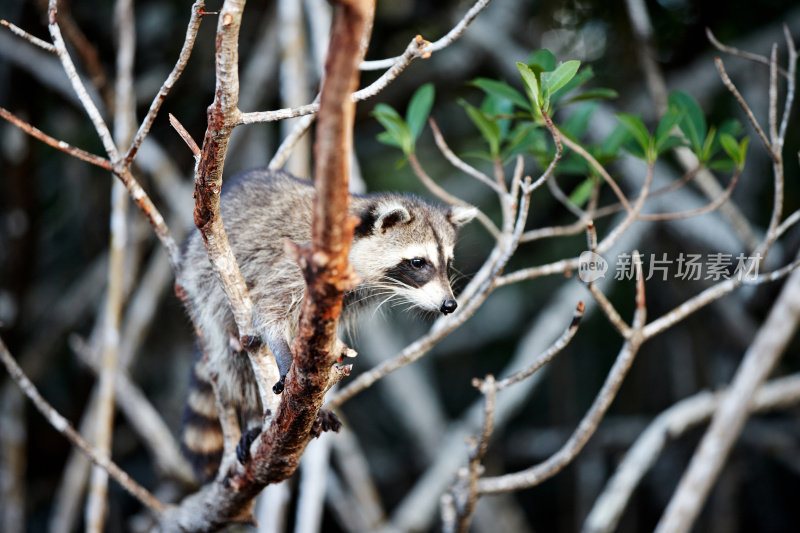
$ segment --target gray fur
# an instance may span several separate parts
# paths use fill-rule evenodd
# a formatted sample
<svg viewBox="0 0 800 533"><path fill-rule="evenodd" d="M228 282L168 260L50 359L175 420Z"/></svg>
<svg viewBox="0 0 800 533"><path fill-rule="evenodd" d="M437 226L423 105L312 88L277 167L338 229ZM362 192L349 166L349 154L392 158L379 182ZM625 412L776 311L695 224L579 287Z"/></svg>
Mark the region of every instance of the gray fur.
<svg viewBox="0 0 800 533"><path fill-rule="evenodd" d="M221 210L228 237L259 317L255 329L274 353L284 376L292 359L287 349L295 335L305 284L298 265L284 253L283 241L288 238L300 245L309 242L314 189L308 181L296 179L286 173L255 169L242 174L230 182L223 191ZM436 206L413 196L394 194L352 196L351 213L361 217L349 258L362 283L346 297L342 318L347 323L364 304L397 296L424 310L450 312L456 305L449 283L447 269L451 260L457 226L468 222L476 212L472 208ZM201 341L212 373L217 373L221 400L243 411L258 411L260 402L251 369L244 353L238 352L237 331L226 297L208 258L199 231L188 239L183 256L183 284L196 320L205 336ZM429 280L420 286L401 286L386 273L405 260L402 268L412 268L408 260L418 256L424 258L432 268Z"/></svg>

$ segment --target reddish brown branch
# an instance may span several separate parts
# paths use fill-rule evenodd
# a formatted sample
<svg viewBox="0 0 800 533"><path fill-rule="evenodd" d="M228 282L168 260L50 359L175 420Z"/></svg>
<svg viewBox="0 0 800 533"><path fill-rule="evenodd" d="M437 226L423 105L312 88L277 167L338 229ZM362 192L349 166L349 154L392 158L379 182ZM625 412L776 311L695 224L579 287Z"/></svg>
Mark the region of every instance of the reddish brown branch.
<svg viewBox="0 0 800 533"><path fill-rule="evenodd" d="M326 392L347 371L334 365L344 345L335 336L344 292L353 286L354 277L347 260L354 224L347 216L349 199L347 192L354 106L350 96L357 84L360 43L372 0L350 0L336 5L315 145L317 198L312 223L312 240L309 248L289 247L296 255L307 281L307 288L300 319L299 333L293 344L295 363L289 373L281 402L271 424L262 434L249 461L244 466L234 461L219 479L162 516L162 525L165 530L201 531L213 530L232 520L246 518L251 500L266 484L281 481L292 475L307 444ZM198 169L195 221L208 241L217 236L208 230L216 225L219 206L219 179L231 124L235 124L237 87L235 78L236 50L225 48L227 25L239 25L242 11L228 16L229 1L221 12L218 30L218 94L209 111L209 124ZM226 56L225 73L220 71L220 56ZM225 74L232 72L233 78L225 79Z"/></svg>

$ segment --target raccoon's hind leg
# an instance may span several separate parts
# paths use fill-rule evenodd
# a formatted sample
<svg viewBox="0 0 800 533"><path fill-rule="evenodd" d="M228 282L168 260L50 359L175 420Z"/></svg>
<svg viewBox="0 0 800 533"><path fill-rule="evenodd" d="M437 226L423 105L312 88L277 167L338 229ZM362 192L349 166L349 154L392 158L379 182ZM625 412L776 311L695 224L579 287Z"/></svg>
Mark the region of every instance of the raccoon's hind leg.
<svg viewBox="0 0 800 533"><path fill-rule="evenodd" d="M214 393L206 365L202 357L198 357L191 371L188 394L183 413L181 447L192 466L198 481L202 484L213 478L219 467L224 449L224 440Z"/></svg>

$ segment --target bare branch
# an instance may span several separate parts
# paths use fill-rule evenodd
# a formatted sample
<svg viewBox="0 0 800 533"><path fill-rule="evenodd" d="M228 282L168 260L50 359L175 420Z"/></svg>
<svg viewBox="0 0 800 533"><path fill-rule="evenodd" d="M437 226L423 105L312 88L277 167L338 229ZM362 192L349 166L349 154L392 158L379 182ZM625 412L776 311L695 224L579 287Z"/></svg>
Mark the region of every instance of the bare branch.
<svg viewBox="0 0 800 533"><path fill-rule="evenodd" d="M690 429L708 420L730 393L729 389L715 393L702 392L678 402L655 418L627 452L600 496L596 500L584 524L582 531L589 533L609 533L617 529L618 522L636 487L664 449L669 440L674 440ZM766 382L758 391L751 407L751 412L761 412L793 406L800 402L800 375L796 374Z"/></svg>
<svg viewBox="0 0 800 533"><path fill-rule="evenodd" d="M451 194L436 183L425 171L422 167L415 153L411 153L408 157L409 162L415 174L424 185L435 195L442 200L452 205L471 206L467 202ZM496 240L500 235L500 231L497 227L486 214L478 210L476 217L481 223L492 235Z"/></svg>
<svg viewBox="0 0 800 533"><path fill-rule="evenodd" d="M201 152L200 148L190 134L176 117L170 113L169 116L170 123L182 139L187 145L195 158L199 159Z"/></svg>
<svg viewBox="0 0 800 533"><path fill-rule="evenodd" d="M530 230L524 233L521 238L521 243L530 242L541 239L554 237L575 235L585 230L587 222L583 220L577 220L571 224L563 226L556 226L541 228Z"/></svg>
<svg viewBox="0 0 800 533"><path fill-rule="evenodd" d="M9 352L4 342L0 338L0 359L13 379L55 430L62 434L84 453L95 464L103 468L129 493L155 513L160 513L165 510L165 506L143 487L136 482L106 456L97 454L90 444L79 435L68 421L49 404L41 395L34 385L27 377Z"/></svg>
<svg viewBox="0 0 800 533"><path fill-rule="evenodd" d="M636 217L640 220L651 221L656 221L675 220L681 218L689 218L712 212L718 208L729 199L738 181L742 171L740 169L735 172L723 194L704 206L698 208L675 213L656 213L640 214Z"/></svg>
<svg viewBox="0 0 800 533"><path fill-rule="evenodd" d="M559 130L560 136L565 145L569 148L574 151L590 164L593 169L599 174L610 187L621 203L626 211L630 212L631 208L630 204L616 182L599 162L587 151L581 146L573 141Z"/></svg>
<svg viewBox="0 0 800 533"><path fill-rule="evenodd" d="M516 221L511 232L503 231L503 238L499 239L494 251L470 284L475 284L468 298L446 322L436 322L428 333L408 346L392 359L388 360L374 368L361 374L327 401L325 408L335 409L352 397L388 374L421 358L434 345L457 328L472 316L495 286L494 282L516 249L527 219L530 194L532 189L528 179L522 187L521 199Z"/></svg>
<svg viewBox="0 0 800 533"><path fill-rule="evenodd" d="M178 60L156 95L145 118L142 122L122 160L125 166L129 166L137 155L140 145L148 134L164 100L180 77L187 63L192 51L197 33L204 14L204 0L196 0L191 9L191 16L187 28L186 36Z"/></svg>
<svg viewBox="0 0 800 533"><path fill-rule="evenodd" d="M785 97L784 108L779 131L778 136L782 147L784 141L795 94L796 78L796 72L798 57L798 53L794 42L787 26L784 23L784 32L788 53L787 93Z"/></svg>
<svg viewBox="0 0 800 533"><path fill-rule="evenodd" d="M573 460L593 434L617 393L644 339L641 334L645 321L644 293L643 278L641 271L641 261L638 252L634 252L634 260L637 270L637 305L633 321L633 332L623 346L602 387L588 411L570 438L559 451L544 462L519 472L480 479L478 483L479 494L494 494L532 487L553 476Z"/></svg>
<svg viewBox="0 0 800 533"><path fill-rule="evenodd" d="M293 343L294 364L288 375L284 392L271 424L262 432L251 450L251 459L241 466L233 454L226 454L216 481L182 502L181 506L162 517L162 527L208 530L248 513L248 501L267 484L283 480L295 471L300 456L311 437L311 431L326 392L347 371L334 366L342 347L335 334L344 293L352 286L354 279L347 257L355 223L347 214L349 198L347 187L349 158L351 150L354 106L350 95L356 86L361 38L371 8L370 1L340 3L336 5L320 106L321 110L315 145L316 160L315 181L318 196L314 206L311 247L303 249L293 247L306 278L307 288L302 305L298 334ZM212 107L199 173L200 177L220 171L227 140L224 130L213 131L213 125L234 125L236 116L236 80L230 77L230 65L236 65L236 39L241 18L242 5L226 0L220 16L218 62L218 94ZM210 194L198 208L210 207L214 210L196 212L198 225L204 233L219 212L218 191L207 191L210 180L198 184L198 194ZM228 72L219 72L225 64Z"/></svg>
<svg viewBox="0 0 800 533"><path fill-rule="evenodd" d="M463 172L474 177L494 190L499 195L503 196L507 192L497 184L497 183L484 173L476 169L454 154L447 144L437 124L433 118L429 118L429 123L431 127L437 146L448 161L454 166Z"/></svg>
<svg viewBox="0 0 800 533"><path fill-rule="evenodd" d="M102 354L98 381L95 385L98 389L93 436L94 445L98 453L110 456L113 435L115 378L118 366L121 315L124 297L124 283L127 237L127 216L129 200L125 186L119 180L112 183L111 200L111 226L109 249L109 264L105 306L103 316ZM133 132L135 117L135 96L133 90L133 70L135 50L135 24L132 0L117 0L114 10L114 24L117 34L116 77L114 87L114 143L120 145L129 142ZM94 467L91 474L85 516L88 532L100 533L104 530L107 511L108 473L100 467Z"/></svg>
<svg viewBox="0 0 800 533"><path fill-rule="evenodd" d="M0 19L0 25L7 27L14 34L28 41L34 45L48 52L56 53L56 48L51 44L25 31L14 24L3 19Z"/></svg>
<svg viewBox="0 0 800 533"><path fill-rule="evenodd" d="M706 35L709 40L715 47L721 51L752 61L768 66L770 65L770 60L764 56L740 50L734 47L723 44L715 37L710 28L706 28ZM779 70L782 75L787 76L787 71L781 68Z"/></svg>
<svg viewBox="0 0 800 533"><path fill-rule="evenodd" d="M441 50L456 40L477 15L489 4L491 0L479 0L468 12L462 20L444 37L432 44L417 35L409 44L403 54L394 58L379 61L361 62L361 70L376 70L387 69L385 73L370 85L353 93L352 97L355 102L362 101L375 96L399 76L402 71L417 57L428 58L433 52ZM299 107L282 109L274 111L242 113L236 125L275 121L317 113L320 105L316 102Z"/></svg>
<svg viewBox="0 0 800 533"><path fill-rule="evenodd" d="M751 110L725 71L724 64L720 58L715 58L715 64L718 70L723 83L734 96L742 108L761 139L765 147L774 161L779 161L779 155L774 149Z"/></svg>
<svg viewBox="0 0 800 533"><path fill-rule="evenodd" d="M800 270L796 270L787 281L750 347L749 347L729 389L729 393L715 412L712 422L694 455L656 529L658 533L687 531L694 522L735 441L739 435L751 409L754 396L778 361L795 332L800 321Z"/></svg>
<svg viewBox="0 0 800 533"><path fill-rule="evenodd" d="M72 156L102 168L109 171L112 171L112 163L108 160L72 146L65 142L53 138L26 122L20 119L4 108L0 107L0 116L16 126L24 132L56 149L60 150Z"/></svg>
<svg viewBox="0 0 800 533"><path fill-rule="evenodd" d="M429 55L445 48L451 44L460 37L468 26L477 16L492 0L478 0L458 23L443 37L433 43L429 43L422 51ZM379 70L391 67L402 59L403 55L398 57L381 60L363 61L359 68L362 70ZM418 35L415 39L422 39Z"/></svg>
<svg viewBox="0 0 800 533"><path fill-rule="evenodd" d="M299 141L308 131L316 118L315 114L310 114L303 117L295 123L295 126L292 130L284 139L273 157L267 166L272 170L280 169L285 163L289 155Z"/></svg>
<svg viewBox="0 0 800 533"><path fill-rule="evenodd" d="M482 461L488 448L488 444L494 429L495 404L497 389L495 378L491 374L486 376L483 380L473 379L473 385L480 390L484 398L483 426L480 435L476 438L471 439L469 455L469 461L466 471L459 473L459 478L450 491L452 495L457 517L451 524L445 523L444 531L449 532L467 533L479 495L477 490L479 477L483 470Z"/></svg>
<svg viewBox="0 0 800 533"><path fill-rule="evenodd" d="M577 332L579 326L585 309L583 302L579 302L569 325L559 338L551 344L545 352L538 356L534 363L527 368L497 382L496 385L497 390L502 390L523 380L534 374L542 367L550 361L562 350L567 346Z"/></svg>

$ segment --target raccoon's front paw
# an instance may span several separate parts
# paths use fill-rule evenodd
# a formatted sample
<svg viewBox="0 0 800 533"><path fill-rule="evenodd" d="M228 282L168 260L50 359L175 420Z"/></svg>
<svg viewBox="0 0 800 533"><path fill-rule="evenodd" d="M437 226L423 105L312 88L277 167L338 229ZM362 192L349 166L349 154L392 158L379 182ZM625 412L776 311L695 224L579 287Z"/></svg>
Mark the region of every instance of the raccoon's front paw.
<svg viewBox="0 0 800 533"><path fill-rule="evenodd" d="M243 465L250 457L250 447L257 437L258 437L262 430L262 426L257 426L251 428L244 433L242 435L236 449L237 460Z"/></svg>
<svg viewBox="0 0 800 533"><path fill-rule="evenodd" d="M274 384L272 388L273 393L277 395L282 393L284 390L285 386L285 382L286 376L284 375L285 376L281 376L279 381Z"/></svg>

